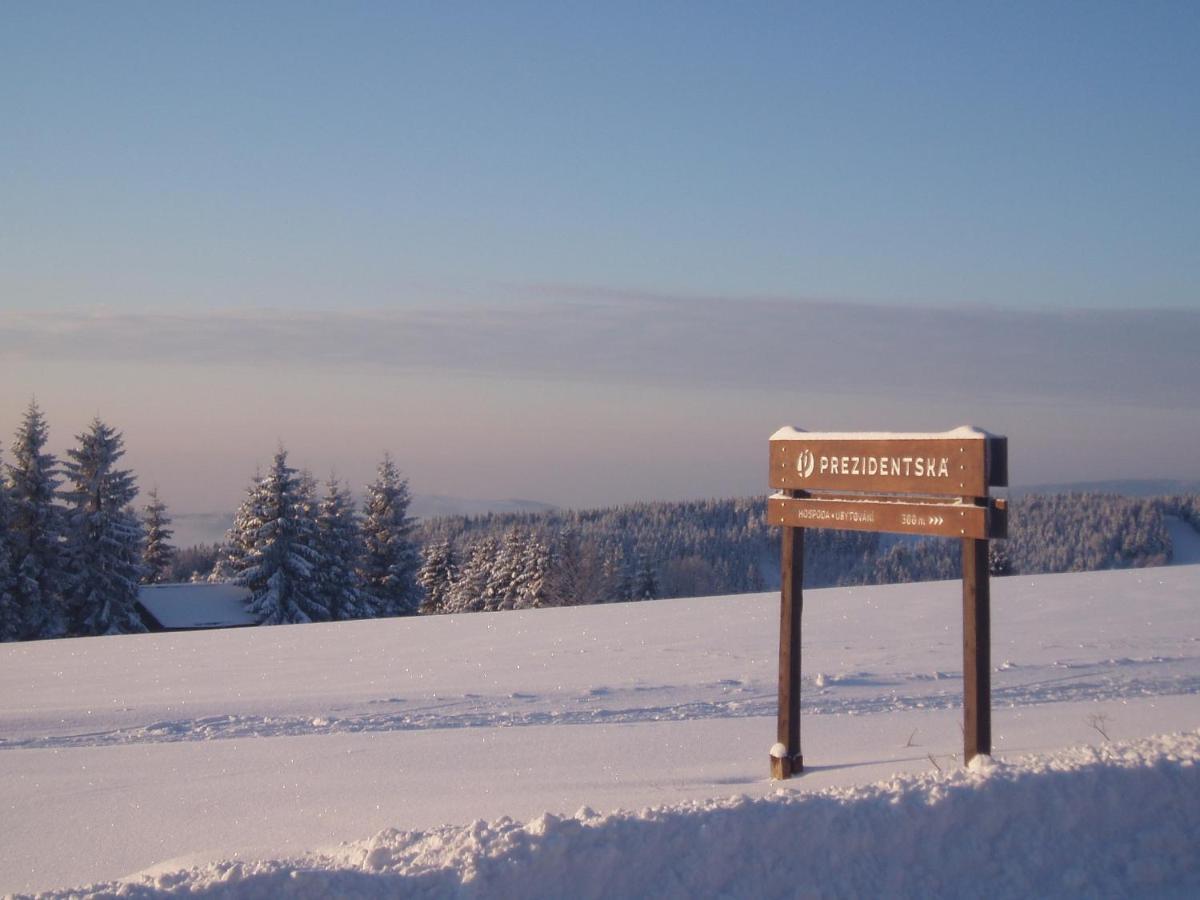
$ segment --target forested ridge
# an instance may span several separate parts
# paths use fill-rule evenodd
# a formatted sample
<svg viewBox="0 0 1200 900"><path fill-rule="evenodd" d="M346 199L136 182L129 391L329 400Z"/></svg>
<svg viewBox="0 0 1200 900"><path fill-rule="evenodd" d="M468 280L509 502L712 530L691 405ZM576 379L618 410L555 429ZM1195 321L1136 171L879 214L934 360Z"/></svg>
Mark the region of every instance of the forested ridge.
<svg viewBox="0 0 1200 900"><path fill-rule="evenodd" d="M991 568L994 574L1029 574L1084 571L1162 565L1171 561L1172 543L1163 516L1174 515L1200 529L1200 495L1152 498L1138 498L1109 494L1067 493L1044 495L1025 495L1009 502L1009 538L991 542ZM955 540L931 539L898 543L881 555L876 564L875 579L879 584L959 577L961 570L960 548Z"/></svg>
<svg viewBox="0 0 1200 900"><path fill-rule="evenodd" d="M219 545L174 548L167 505L154 489L139 511L133 504L138 492L134 473L118 466L125 450L122 435L97 417L61 462L45 450L49 428L36 404L31 403L12 443L0 486L0 640L124 633L146 630L137 605L139 584L187 580L237 583L248 590L248 608L263 625L404 615L475 612L748 592L778 588L780 531L766 522L766 497L637 503L591 510L444 517L418 522L409 515L409 485L386 453L360 504L347 486L332 476L324 484L290 465L281 445L266 472L255 472L225 540ZM990 569L998 575L1152 566L1170 562L1172 547L1165 516L1176 516L1200 531L1200 494L1148 498L1092 493L1018 495L1009 502L1009 539L991 542ZM957 578L961 567L958 541L810 529L805 544L805 580L811 587Z"/></svg>
<svg viewBox="0 0 1200 900"><path fill-rule="evenodd" d="M570 534L598 561L609 560L609 567L640 567L649 559L656 574L656 596L695 596L778 588L780 530L766 523L766 497L717 500L641 503L594 510L440 518L423 523L417 533L424 544L449 544L458 560L473 557L482 543L498 550L513 541L535 539L552 546L555 535ZM1118 495L1077 493L1020 496L1009 503L1009 539L992 542L992 571L996 574L1026 574L1161 565L1171 560L1171 542L1163 517L1172 514L1200 529L1200 495L1137 499ZM959 577L960 549L958 541L934 538L903 538L866 532L808 530L805 552L805 582L812 587L884 583ZM611 599L629 599L607 584L605 594Z"/></svg>

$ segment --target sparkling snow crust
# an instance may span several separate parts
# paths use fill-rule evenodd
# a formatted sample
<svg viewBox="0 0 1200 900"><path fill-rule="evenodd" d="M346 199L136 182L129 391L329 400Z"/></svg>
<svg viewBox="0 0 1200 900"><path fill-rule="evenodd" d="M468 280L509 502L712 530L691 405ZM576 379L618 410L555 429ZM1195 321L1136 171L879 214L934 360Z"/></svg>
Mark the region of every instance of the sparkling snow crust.
<svg viewBox="0 0 1200 900"><path fill-rule="evenodd" d="M1196 757L1200 711L1200 565L992 580L993 756L961 765L961 584L955 581L808 591L804 609L803 776L772 782L765 750L775 736L779 596L764 594L499 613L32 642L0 647L0 893L48 891L47 896L419 896L979 896L1081 896L1196 896L1199 836Z"/></svg>

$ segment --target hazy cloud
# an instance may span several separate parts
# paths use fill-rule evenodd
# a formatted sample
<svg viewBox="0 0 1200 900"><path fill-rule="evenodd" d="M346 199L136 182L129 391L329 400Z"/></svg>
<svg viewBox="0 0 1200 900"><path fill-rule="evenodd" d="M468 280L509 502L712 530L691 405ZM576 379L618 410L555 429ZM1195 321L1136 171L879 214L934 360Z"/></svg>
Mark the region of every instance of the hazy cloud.
<svg viewBox="0 0 1200 900"><path fill-rule="evenodd" d="M548 379L730 387L801 389L812 392L1034 400L1081 399L1190 410L1200 407L1200 313L1180 310L1031 312L962 308L903 307L820 301L676 297L548 286L536 291L534 300L516 305L370 313L223 312L199 315L0 313L0 359L11 361L114 361L357 367L396 370L453 371Z"/></svg>

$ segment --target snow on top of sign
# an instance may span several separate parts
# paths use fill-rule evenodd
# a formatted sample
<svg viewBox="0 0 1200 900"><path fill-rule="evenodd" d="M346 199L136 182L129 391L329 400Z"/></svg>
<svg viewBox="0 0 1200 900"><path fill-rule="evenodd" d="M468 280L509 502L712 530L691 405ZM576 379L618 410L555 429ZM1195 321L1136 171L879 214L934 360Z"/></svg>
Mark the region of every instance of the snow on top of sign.
<svg viewBox="0 0 1200 900"><path fill-rule="evenodd" d="M921 507L936 511L943 510L947 507L961 507L972 508L975 504L966 502L961 498L954 498L928 494L930 500L924 500L922 495L914 494L895 499L869 494L858 496L843 496L825 497L815 494L810 498L828 503L851 504L860 503L875 506L892 505L911 506L918 502ZM795 499L786 491L775 491L767 498L771 500L780 500Z"/></svg>
<svg viewBox="0 0 1200 900"><path fill-rule="evenodd" d="M784 426L771 435L770 440L860 440L890 441L955 439L966 440L983 439L992 436L989 432L974 426L964 425L951 430L942 432L812 432L790 426Z"/></svg>

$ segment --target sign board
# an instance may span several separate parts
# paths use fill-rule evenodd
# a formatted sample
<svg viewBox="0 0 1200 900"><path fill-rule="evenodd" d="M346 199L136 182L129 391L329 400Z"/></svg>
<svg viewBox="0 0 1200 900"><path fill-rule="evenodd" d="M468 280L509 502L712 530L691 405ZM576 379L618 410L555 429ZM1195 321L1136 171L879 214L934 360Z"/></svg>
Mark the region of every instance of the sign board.
<svg viewBox="0 0 1200 900"><path fill-rule="evenodd" d="M879 500L864 498L790 497L777 494L768 499L768 522L773 525L811 528L815 527L848 530L884 532L957 538L965 537L981 539L1006 537L1006 511L1001 502L994 501L988 506L960 503L923 503L898 500Z"/></svg>
<svg viewBox="0 0 1200 900"><path fill-rule="evenodd" d="M821 490L985 497L990 486L1007 486L1006 439L966 426L949 432L931 434L901 433L892 434L812 433L790 428L779 429L770 439L770 486L774 488L813 491Z"/></svg>
<svg viewBox="0 0 1200 900"><path fill-rule="evenodd" d="M815 433L783 427L770 438L769 483L779 492L768 499L768 523L782 527L778 740L771 752L771 776L785 779L804 770L800 748L801 630L804 529L826 528L961 538L963 582L964 761L991 752L990 719L990 608L988 574L988 539L1007 537L1007 510L1005 501L988 497L989 487L1007 485L1007 438L964 427L941 433Z"/></svg>

